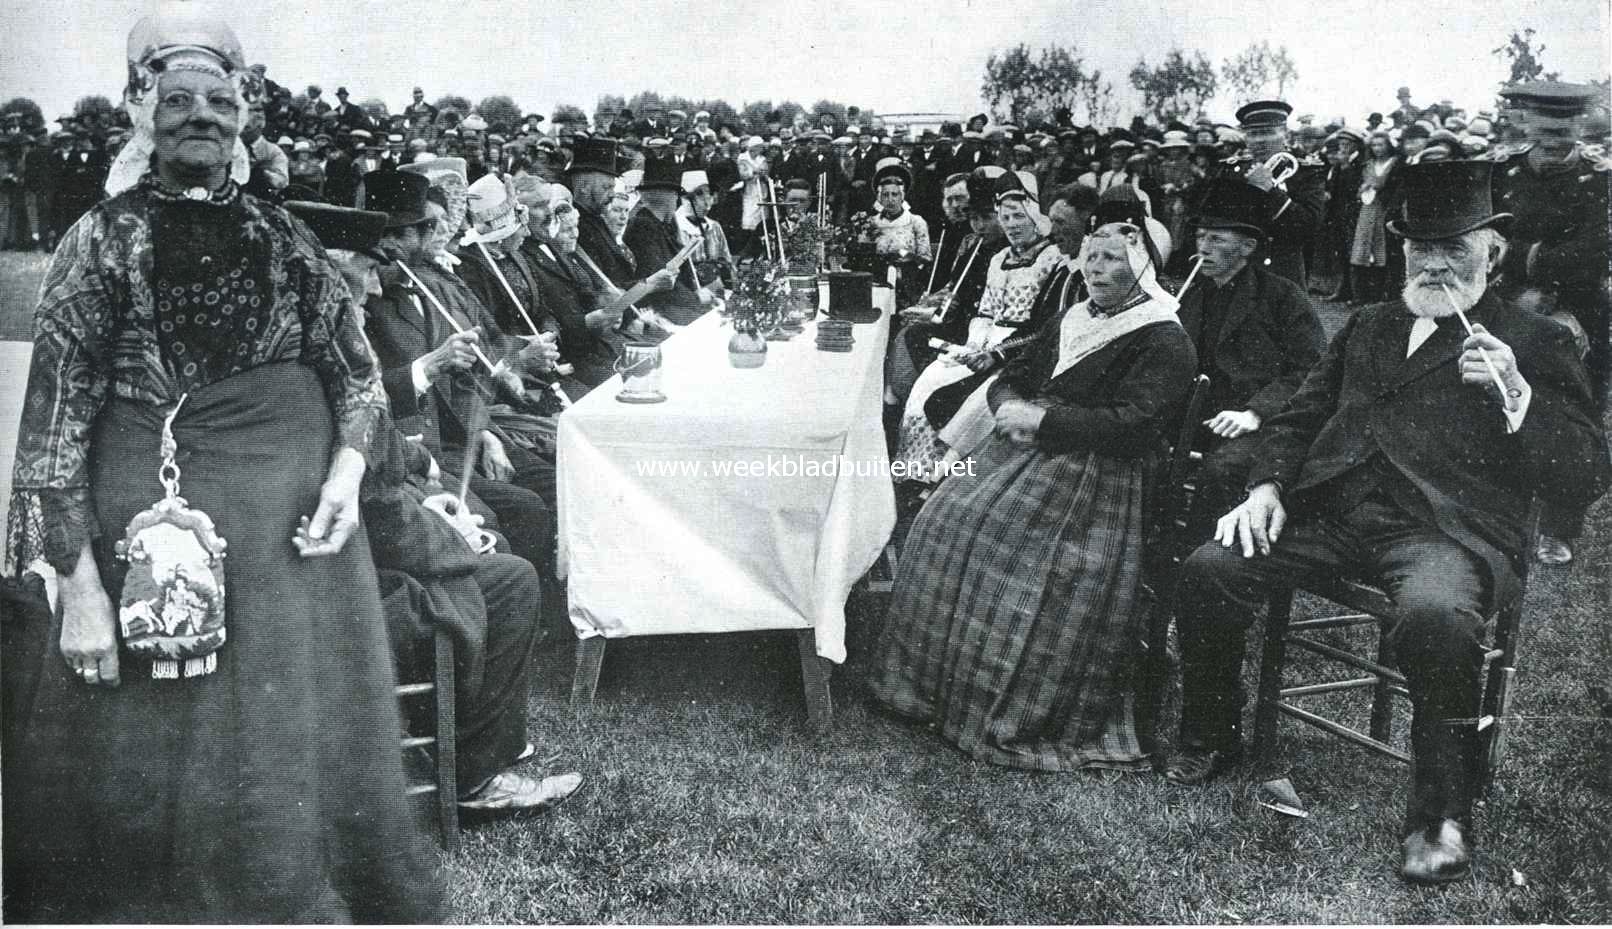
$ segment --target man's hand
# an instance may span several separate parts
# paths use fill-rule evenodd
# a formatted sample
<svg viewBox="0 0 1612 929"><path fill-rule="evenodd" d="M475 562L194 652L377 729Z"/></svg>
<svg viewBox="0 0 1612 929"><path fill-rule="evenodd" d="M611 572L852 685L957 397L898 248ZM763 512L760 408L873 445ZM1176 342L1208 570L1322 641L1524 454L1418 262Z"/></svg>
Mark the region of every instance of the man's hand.
<svg viewBox="0 0 1612 929"><path fill-rule="evenodd" d="M1023 400L1011 399L1003 402L998 408L995 415L995 432L1004 435L1017 444L1034 444L1040 424L1047 412L1044 408Z"/></svg>
<svg viewBox="0 0 1612 929"><path fill-rule="evenodd" d="M649 276L646 280L656 292L664 291L672 289L676 281L676 273L663 267Z"/></svg>
<svg viewBox="0 0 1612 929"><path fill-rule="evenodd" d="M1255 164L1243 176L1248 183L1262 191L1268 192L1277 186L1272 172L1262 164Z"/></svg>
<svg viewBox="0 0 1612 929"><path fill-rule="evenodd" d="M1528 384L1517 368L1515 356L1510 347L1492 335L1480 324L1473 324L1472 333L1463 343L1463 353L1459 359L1459 368L1463 383L1480 385L1491 390L1498 389L1488 365L1482 354L1486 353L1495 370L1499 375L1507 395L1502 398L1508 409L1512 407L1512 398L1521 394Z"/></svg>
<svg viewBox="0 0 1612 929"><path fill-rule="evenodd" d="M700 302L703 306L709 306L713 304L716 298L713 292L708 288L702 287L696 292Z"/></svg>
<svg viewBox="0 0 1612 929"><path fill-rule="evenodd" d="M1228 549L1238 543L1245 558L1253 556L1257 550L1260 555L1268 555L1272 545L1279 537L1287 518L1277 485L1271 481L1255 486L1245 501L1218 520L1214 539Z"/></svg>
<svg viewBox="0 0 1612 929"><path fill-rule="evenodd" d="M516 356L531 369L537 372L547 372L553 370L560 357L557 333L549 332L536 335L519 336L527 343ZM587 319L591 329L593 321L591 313Z"/></svg>
<svg viewBox="0 0 1612 929"><path fill-rule="evenodd" d="M509 459L502 443L492 432L483 430L482 435L483 449L479 466L484 476L494 481L509 481L514 475L515 470Z"/></svg>
<svg viewBox="0 0 1612 929"><path fill-rule="evenodd" d="M1223 411L1203 423L1216 435L1225 438L1233 438L1257 431L1262 423L1259 416L1251 410Z"/></svg>
<svg viewBox="0 0 1612 929"><path fill-rule="evenodd" d="M467 369L473 365L477 359L475 347L479 345L479 332L473 329L452 334L438 347L425 355L425 370L428 378L433 381L446 374Z"/></svg>

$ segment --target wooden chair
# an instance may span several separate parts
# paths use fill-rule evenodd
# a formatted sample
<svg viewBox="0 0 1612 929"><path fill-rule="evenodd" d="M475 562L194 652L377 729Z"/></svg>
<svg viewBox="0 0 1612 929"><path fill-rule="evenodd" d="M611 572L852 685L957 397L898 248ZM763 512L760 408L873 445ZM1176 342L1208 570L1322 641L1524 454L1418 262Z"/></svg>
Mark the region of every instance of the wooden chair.
<svg viewBox="0 0 1612 929"><path fill-rule="evenodd" d="M1161 478L1153 482L1149 495L1146 547L1144 554L1144 579L1153 599L1140 649L1136 691L1136 722L1143 747L1156 754L1156 725L1170 671L1167 650L1168 630L1172 614L1173 592L1180 565L1196 543L1182 538L1198 487L1195 466L1204 455L1192 447L1201 425L1203 406L1207 401L1211 378L1202 374L1196 378L1177 437L1171 448Z"/></svg>
<svg viewBox="0 0 1612 929"><path fill-rule="evenodd" d="M433 675L430 681L398 684L396 693L400 701L429 695L433 697L435 716L434 735L414 736L405 731L400 742L404 752L419 748L432 750L434 777L430 782L410 784L405 793L411 798L435 794L436 817L442 846L451 853L458 845L458 809L457 804L454 642L447 631L438 628L434 635Z"/></svg>
<svg viewBox="0 0 1612 929"><path fill-rule="evenodd" d="M1393 697L1410 699L1403 674L1387 666L1387 636L1398 617L1392 600L1383 589L1344 577L1329 582L1308 584L1298 589L1345 607L1350 613L1295 621L1290 618L1294 590L1279 590L1270 597L1256 704L1255 743L1262 756L1268 759L1275 749L1279 714L1284 714L1387 757L1409 764L1412 756L1392 746ZM1519 629L1527 581L1527 559L1517 597L1492 609L1487 624L1494 626L1484 658L1487 669L1482 678L1478 728L1487 738L1483 759L1482 780L1486 785L1503 760L1516 667ZM1363 732L1296 704L1297 698L1367 688L1373 693L1368 732ZM1362 673L1354 678L1283 686L1284 663L1288 647L1297 647ZM1315 637L1312 633L1374 625L1378 630L1375 658L1370 658ZM1540 516L1540 504L1536 497L1528 510L1525 553L1532 553Z"/></svg>

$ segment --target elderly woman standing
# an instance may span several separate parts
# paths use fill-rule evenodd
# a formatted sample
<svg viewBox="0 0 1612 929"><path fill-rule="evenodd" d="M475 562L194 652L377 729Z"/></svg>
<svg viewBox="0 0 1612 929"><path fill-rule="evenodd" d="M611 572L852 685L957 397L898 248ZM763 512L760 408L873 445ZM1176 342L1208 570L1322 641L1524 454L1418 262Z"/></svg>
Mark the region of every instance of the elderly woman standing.
<svg viewBox="0 0 1612 929"><path fill-rule="evenodd" d="M1138 619L1143 531L1143 477L1147 458L1161 448L1166 418L1188 391L1196 367L1192 345L1175 317L1175 303L1157 284L1137 226L1109 223L1086 240L1083 271L1091 296L1051 319L1034 345L1007 368L989 392L996 432L979 454L975 476L959 475L942 484L918 515L909 536L876 655L870 690L877 701L897 714L935 725L942 736L976 759L1019 768L1064 771L1085 767L1135 768L1146 762L1134 728L1122 670Z"/></svg>
<svg viewBox="0 0 1612 929"><path fill-rule="evenodd" d="M17 753L7 759L5 794L7 918L27 921L118 922L434 921L440 882L405 804L390 651L357 499L370 438L385 401L375 363L351 312L347 289L312 233L282 210L241 192L249 166L237 134L251 88L240 46L227 25L192 13L143 19L130 34L127 100L136 132L106 181L109 198L89 211L61 241L41 291L26 409L21 426L5 562L8 575L46 561L60 577L60 618L31 636L26 654L8 654L8 670L31 675L15 715Z"/></svg>

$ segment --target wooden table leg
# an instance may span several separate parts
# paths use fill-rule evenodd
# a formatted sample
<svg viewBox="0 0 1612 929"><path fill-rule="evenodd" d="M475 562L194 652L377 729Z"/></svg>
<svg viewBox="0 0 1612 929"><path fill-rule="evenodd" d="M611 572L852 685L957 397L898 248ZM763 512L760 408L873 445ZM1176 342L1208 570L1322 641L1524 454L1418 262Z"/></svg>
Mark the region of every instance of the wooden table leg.
<svg viewBox="0 0 1612 929"><path fill-rule="evenodd" d="M815 647L815 630L807 629L798 631L797 638L809 724L814 732L825 733L831 728L833 712L830 679L831 670L829 662L817 655Z"/></svg>
<svg viewBox="0 0 1612 929"><path fill-rule="evenodd" d="M578 640L576 647L576 660L571 701L572 706L580 704L591 704L594 700L601 671L606 643L605 636L592 636Z"/></svg>

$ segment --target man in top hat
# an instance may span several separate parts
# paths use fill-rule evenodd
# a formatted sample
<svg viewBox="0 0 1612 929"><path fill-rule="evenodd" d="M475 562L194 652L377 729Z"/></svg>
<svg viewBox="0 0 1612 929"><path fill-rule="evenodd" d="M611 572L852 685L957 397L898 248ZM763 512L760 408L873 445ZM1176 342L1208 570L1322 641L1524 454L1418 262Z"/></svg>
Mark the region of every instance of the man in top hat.
<svg viewBox="0 0 1612 929"><path fill-rule="evenodd" d="M1549 487L1583 505L1601 495L1609 482L1608 450L1583 368L1563 327L1501 299L1487 284L1503 253L1510 215L1494 213L1488 162L1448 161L1405 167L1403 213L1389 223L1403 240L1409 278L1401 298L1357 311L1282 411L1261 426L1265 436L1248 477L1249 495L1183 565L1175 599L1183 666L1182 734L1166 777L1179 784L1202 784L1239 757L1244 633L1268 592L1313 578L1358 577L1385 587L1401 619L1388 635L1387 650L1405 676L1412 705L1412 764L1400 875L1413 882L1448 882L1469 873L1471 816L1482 748L1478 717L1484 617L1519 594L1530 496ZM1456 317L1457 306L1471 319L1471 336ZM1480 349L1498 373L1498 388Z"/></svg>
<svg viewBox="0 0 1612 929"><path fill-rule="evenodd" d="M658 293L669 290L676 281L673 274L639 260L635 266L624 265L622 252L604 218L604 213L614 196L619 175L616 141L610 138L577 140L568 174L579 223L577 257L622 291L648 280Z"/></svg>
<svg viewBox="0 0 1612 929"><path fill-rule="evenodd" d="M1502 293L1539 312L1552 315L1576 329L1587 346L1587 365L1596 402L1604 412L1612 366L1612 348L1609 344L1608 246L1609 164L1603 159L1591 159L1579 143L1586 109L1597 93L1594 87L1545 81L1511 86L1501 92L1511 105L1525 112L1526 145L1510 157L1501 156L1495 184L1498 207L1517 215L1497 285ZM1580 534L1582 513L1547 512L1538 554L1544 564L1562 564L1571 559L1571 542Z"/></svg>
<svg viewBox="0 0 1612 929"><path fill-rule="evenodd" d="M1199 518L1190 522L1187 534L1195 543L1204 537L1195 533L1241 500L1251 461L1264 435L1260 428L1280 411L1321 355L1325 341L1320 321L1303 290L1253 260L1264 241L1264 199L1256 189L1229 177L1209 182L1195 215L1197 267L1193 285L1180 295L1179 319L1196 346L1199 372L1211 378L1205 420L1196 445L1205 451L1195 508Z"/></svg>
<svg viewBox="0 0 1612 929"><path fill-rule="evenodd" d="M1297 170L1280 185L1265 164L1278 153L1287 151L1288 139L1287 120L1293 108L1281 100L1251 102L1236 111L1246 152L1219 164L1210 178L1234 177L1257 189L1264 198L1266 206L1261 224L1268 238L1263 252L1256 260L1268 261L1271 271L1307 289L1307 272L1304 254L1320 223L1325 205L1325 169L1318 159L1300 163Z"/></svg>
<svg viewBox="0 0 1612 929"><path fill-rule="evenodd" d="M674 279L671 286L651 293L642 299L641 305L653 310L675 325L687 325L705 313L710 307L713 299L709 290L700 286L687 262L671 272L665 266L684 247L676 216L682 189L682 173L666 159L646 161L643 178L639 185L640 209L631 217L622 239L635 257L640 274L653 269L656 274L668 274Z"/></svg>
<svg viewBox="0 0 1612 929"><path fill-rule="evenodd" d="M382 293L368 300L366 332L383 370L383 381L397 426L407 434L422 434L424 444L448 475L459 475L470 465L470 489L494 511L513 551L546 573L552 563L554 532L554 466L521 446L491 420L482 392L496 395L500 388L477 356L498 340L486 310L464 284L445 274L432 277L424 293L416 282L436 273L430 250L446 210L446 193L420 173L402 170L374 174L367 179L366 205L389 214L378 249L393 262L381 274ZM511 202L505 201L507 209L486 211L476 228L482 236L506 235L518 222ZM467 460L472 438L477 438L478 453L473 463Z"/></svg>
<svg viewBox="0 0 1612 929"><path fill-rule="evenodd" d="M465 532L486 516L457 512L458 499L444 490L440 467L422 443L408 442L389 418L377 428L360 500L375 562L394 658L410 673L421 672L422 646L439 627L455 637L463 672L456 676L457 770L461 811L502 815L547 810L578 789L582 779L574 773L545 778L530 777L513 767L536 753L526 737L527 701L533 668L532 648L540 636L541 582L533 564L507 551L478 552L466 540ZM376 269L389 263L376 248L389 214L288 200L287 208L316 234L356 295L381 295ZM362 314L363 298L354 301Z"/></svg>

